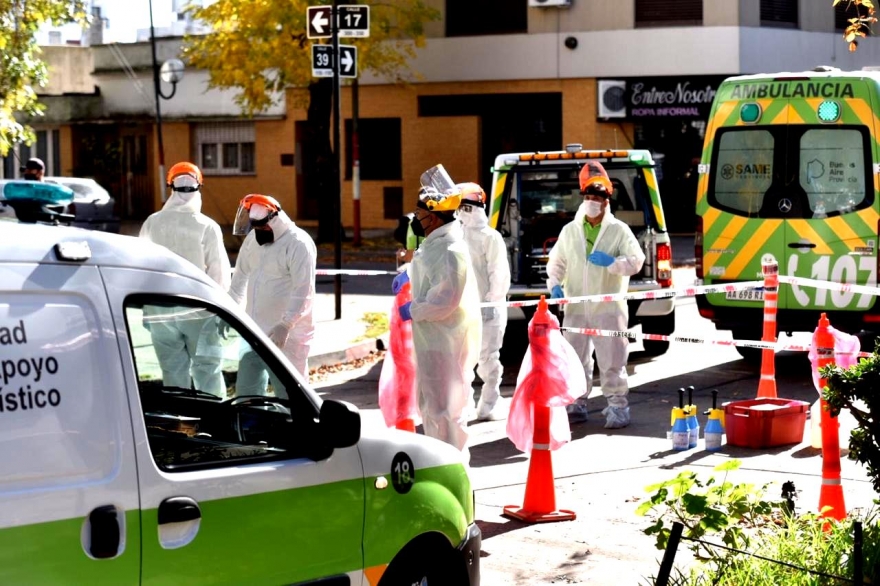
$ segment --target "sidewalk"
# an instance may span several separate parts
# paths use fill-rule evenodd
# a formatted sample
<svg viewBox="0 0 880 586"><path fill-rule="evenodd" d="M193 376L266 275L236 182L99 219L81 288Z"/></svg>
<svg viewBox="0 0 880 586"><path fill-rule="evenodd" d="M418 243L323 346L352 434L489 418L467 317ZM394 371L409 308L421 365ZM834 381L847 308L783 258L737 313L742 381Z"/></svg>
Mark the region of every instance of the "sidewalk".
<svg viewBox="0 0 880 586"><path fill-rule="evenodd" d="M379 337L366 337L370 324L364 320L365 315L371 313L380 314L385 317L386 323L393 301L393 296L343 294L341 301L341 319L335 319L335 296L331 294L317 294L314 301L313 314L315 325L315 336L313 340L308 364L310 369L352 361L368 355L374 350L387 348L388 336L387 328Z"/></svg>

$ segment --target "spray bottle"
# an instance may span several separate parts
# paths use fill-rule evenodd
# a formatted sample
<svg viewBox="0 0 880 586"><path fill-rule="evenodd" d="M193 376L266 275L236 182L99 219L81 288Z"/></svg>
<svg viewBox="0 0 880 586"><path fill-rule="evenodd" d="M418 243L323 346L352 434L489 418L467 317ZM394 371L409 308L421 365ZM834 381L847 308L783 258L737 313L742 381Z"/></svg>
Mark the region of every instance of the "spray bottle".
<svg viewBox="0 0 880 586"><path fill-rule="evenodd" d="M696 406L693 402L693 397L694 387L692 386L687 387L688 395L688 404L685 410L687 426L689 434L688 443L688 448L696 448L698 443L700 427L697 417L697 410Z"/></svg>
<svg viewBox="0 0 880 586"><path fill-rule="evenodd" d="M687 425L684 406L684 388L678 390L679 396L679 407L672 409L672 446L673 450L681 451L689 449L689 431Z"/></svg>
<svg viewBox="0 0 880 586"><path fill-rule="evenodd" d="M724 426L724 410L716 408L718 390L712 390L712 408L709 412L709 418L706 426L704 435L705 439L705 449L708 451L719 451L722 444L722 437L725 431Z"/></svg>

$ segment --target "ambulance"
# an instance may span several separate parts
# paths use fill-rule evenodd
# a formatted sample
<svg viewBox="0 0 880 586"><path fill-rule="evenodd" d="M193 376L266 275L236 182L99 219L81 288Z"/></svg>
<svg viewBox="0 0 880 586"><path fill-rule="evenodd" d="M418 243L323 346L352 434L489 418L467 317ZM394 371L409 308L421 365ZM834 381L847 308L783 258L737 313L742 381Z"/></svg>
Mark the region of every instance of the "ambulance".
<svg viewBox="0 0 880 586"><path fill-rule="evenodd" d="M105 584L109 586L165 584L207 585L310 584L347 586L478 585L481 534L474 520L474 495L460 452L445 443L413 433L364 426L357 408L344 402L320 399L251 318L203 273L166 249L140 239L61 226L0 220L0 585ZM157 354L158 333L172 322L196 328L189 354L219 366L224 393L218 394L165 381L170 353ZM236 394L237 377L245 356L264 373L264 395Z"/></svg>
<svg viewBox="0 0 880 586"><path fill-rule="evenodd" d="M564 225L572 220L583 199L579 191L578 173L586 160L598 160L605 168L614 187L610 207L614 216L628 224L642 246L646 259L641 272L629 278L629 292L656 291L673 287L671 245L659 192L655 161L648 150L586 150L579 144L570 144L560 151L510 153L498 155L492 168L493 178L488 212L490 225L500 231L506 242L511 271L511 286L508 298L513 301L548 297L546 267L550 251ZM668 335L675 329L675 304L673 298L629 301L629 326L641 326L643 332ZM661 355L668 349L668 342L644 341L645 355ZM517 308L510 308L508 331L514 330L516 321L524 322L532 316Z"/></svg>
<svg viewBox="0 0 880 586"><path fill-rule="evenodd" d="M777 261L780 274L840 283L875 284L877 279L880 154L876 137L880 129L880 74L865 71L847 72L825 67L810 71L731 77L720 84L712 106L702 154L696 209L696 267L698 283L713 284L760 279L762 257L769 254ZM777 326L779 332L814 331L822 311L836 328L854 333L862 329L877 331L880 324L880 306L872 295L784 284L779 288ZM731 330L735 339L760 340L763 326L763 290L755 289L697 296L699 312L721 330ZM761 352L738 348L746 358L758 359Z"/></svg>

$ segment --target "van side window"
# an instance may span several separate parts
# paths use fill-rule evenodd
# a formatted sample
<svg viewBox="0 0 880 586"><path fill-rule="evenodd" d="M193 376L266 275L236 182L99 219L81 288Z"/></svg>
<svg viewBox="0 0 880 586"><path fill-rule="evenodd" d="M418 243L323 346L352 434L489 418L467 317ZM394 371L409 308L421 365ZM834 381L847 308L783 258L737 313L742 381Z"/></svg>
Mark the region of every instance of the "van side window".
<svg viewBox="0 0 880 586"><path fill-rule="evenodd" d="M715 179L713 195L716 204L720 207L747 215L756 215L761 208L765 194L769 189L773 181L774 151L775 142L774 137L767 129L747 128L721 133L717 145L717 158L713 165L713 174Z"/></svg>
<svg viewBox="0 0 880 586"><path fill-rule="evenodd" d="M258 461L305 457L317 410L298 387L296 382L257 339L238 323L206 307L176 299L170 303L152 297L147 303L135 297L126 301L125 312L137 376L139 395L151 451L157 466L169 472L226 466Z"/></svg>
<svg viewBox="0 0 880 586"><path fill-rule="evenodd" d="M799 162L799 183L808 196L810 208L814 217L836 212L845 213L852 211L862 204L866 197L866 184L865 154L861 133L855 129L825 128L814 128L806 131L800 139Z"/></svg>

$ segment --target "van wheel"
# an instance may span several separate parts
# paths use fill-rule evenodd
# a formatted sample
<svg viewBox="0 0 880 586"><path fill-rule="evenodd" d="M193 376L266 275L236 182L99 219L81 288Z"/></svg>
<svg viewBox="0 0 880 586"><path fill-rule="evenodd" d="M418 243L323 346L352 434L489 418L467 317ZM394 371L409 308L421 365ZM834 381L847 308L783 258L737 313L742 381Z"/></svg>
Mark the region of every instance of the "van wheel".
<svg viewBox="0 0 880 586"><path fill-rule="evenodd" d="M747 363L754 366L760 365L762 360L762 349L736 346L736 350ZM733 340L758 340L762 337L762 333L757 333L753 330L739 329L733 329L732 334Z"/></svg>
<svg viewBox="0 0 880 586"><path fill-rule="evenodd" d="M456 556L454 552L447 543L441 544L437 539L411 543L400 552L394 559L380 581L378 586L467 586L469 581L461 559Z"/></svg>

